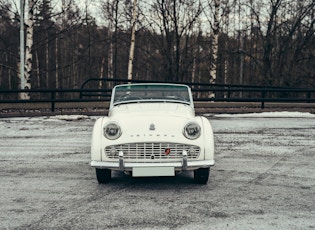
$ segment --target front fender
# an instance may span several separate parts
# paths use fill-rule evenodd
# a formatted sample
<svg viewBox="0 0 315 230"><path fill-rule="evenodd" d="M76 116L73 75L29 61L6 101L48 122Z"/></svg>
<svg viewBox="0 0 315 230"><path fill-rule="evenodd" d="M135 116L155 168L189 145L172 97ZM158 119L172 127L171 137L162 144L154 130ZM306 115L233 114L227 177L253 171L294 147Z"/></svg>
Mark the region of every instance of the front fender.
<svg viewBox="0 0 315 230"><path fill-rule="evenodd" d="M109 119L106 117L102 117L98 119L97 119L93 127L92 137L91 144L91 160L97 161L101 161L102 155L102 147L103 129L103 122Z"/></svg>
<svg viewBox="0 0 315 230"><path fill-rule="evenodd" d="M204 150L205 156L205 160L214 160L214 139L213 132L211 124L207 118L203 117L201 117L202 122L203 126Z"/></svg>

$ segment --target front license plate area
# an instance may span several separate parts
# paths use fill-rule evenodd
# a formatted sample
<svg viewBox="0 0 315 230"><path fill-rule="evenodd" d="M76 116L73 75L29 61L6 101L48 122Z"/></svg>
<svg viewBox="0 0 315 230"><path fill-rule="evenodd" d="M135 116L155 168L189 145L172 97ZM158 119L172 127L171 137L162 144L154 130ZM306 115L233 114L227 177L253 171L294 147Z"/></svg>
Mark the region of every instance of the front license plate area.
<svg viewBox="0 0 315 230"><path fill-rule="evenodd" d="M132 169L132 173L133 177L146 177L163 176L175 176L175 171L174 167L137 167Z"/></svg>

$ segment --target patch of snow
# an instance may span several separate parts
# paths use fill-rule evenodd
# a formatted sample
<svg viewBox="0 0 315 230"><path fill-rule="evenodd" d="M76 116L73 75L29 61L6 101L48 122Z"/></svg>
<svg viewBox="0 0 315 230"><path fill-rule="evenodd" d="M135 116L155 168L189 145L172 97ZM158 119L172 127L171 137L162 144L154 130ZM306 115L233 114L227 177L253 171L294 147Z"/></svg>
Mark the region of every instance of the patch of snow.
<svg viewBox="0 0 315 230"><path fill-rule="evenodd" d="M256 113L238 114L215 114L211 116L218 117L224 117L229 118L227 117L242 118L262 117L264 118L292 118L290 117L297 118L315 118L315 114L310 113L306 112L290 112L285 111L281 112L268 112Z"/></svg>
<svg viewBox="0 0 315 230"><path fill-rule="evenodd" d="M90 117L86 115L55 115L57 116L52 116L51 118L59 120L69 121L73 121L82 120L90 119Z"/></svg>

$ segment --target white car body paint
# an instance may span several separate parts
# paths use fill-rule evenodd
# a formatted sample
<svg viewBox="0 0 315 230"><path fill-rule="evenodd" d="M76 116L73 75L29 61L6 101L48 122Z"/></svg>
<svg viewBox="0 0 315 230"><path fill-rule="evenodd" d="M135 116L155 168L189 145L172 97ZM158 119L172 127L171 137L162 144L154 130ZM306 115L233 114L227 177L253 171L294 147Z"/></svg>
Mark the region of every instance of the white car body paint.
<svg viewBox="0 0 315 230"><path fill-rule="evenodd" d="M161 84L136 84L132 85L127 85L117 86L113 89L112 98L108 115L100 118L95 122L92 135L91 154L91 166L99 169L118 170L126 172L132 172L132 175L137 177L148 176L172 176L184 170L196 170L200 168L204 168L208 169L214 165L214 143L212 127L208 119L204 117L195 115L191 92L189 87L181 85ZM135 95L131 101L114 101L118 98L115 92L117 87L131 87L138 88L145 86L149 87L148 93L140 92L136 91L136 95L141 94L142 97ZM164 99L148 98L144 99L143 96L148 94L153 95L163 91L163 86L169 94L177 87L188 92L182 92L185 96L185 101L183 97L168 96ZM113 123L120 127L118 139L111 140L105 137L104 132L106 126ZM184 128L189 122L200 127L198 138L194 139L187 138L184 134ZM150 90L151 87L158 87L158 91ZM134 92L128 92L127 98ZM114 128L111 132L115 133L117 130Z"/></svg>

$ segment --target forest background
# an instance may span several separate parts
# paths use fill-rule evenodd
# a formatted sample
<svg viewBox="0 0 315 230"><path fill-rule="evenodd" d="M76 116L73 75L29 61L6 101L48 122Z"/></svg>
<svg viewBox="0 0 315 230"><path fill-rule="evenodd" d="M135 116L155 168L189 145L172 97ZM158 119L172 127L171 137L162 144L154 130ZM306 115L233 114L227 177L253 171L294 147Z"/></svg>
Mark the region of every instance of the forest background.
<svg viewBox="0 0 315 230"><path fill-rule="evenodd" d="M29 82L32 89L59 88L79 88L84 81L90 78L106 78L127 79L132 30L135 29L135 43L132 78L142 80L207 83L259 85L270 86L315 87L315 39L314 35L315 9L315 0L160 0L137 0L137 16L134 22L132 16L134 0L77 1L73 0L50 1L46 0L25 0L28 9L25 13L26 21L25 25L26 37L32 32L32 40L31 47L27 47L31 54L30 69L25 72L30 74ZM20 31L20 14L18 0L0 0L0 89L20 89L19 67L20 63L19 37ZM32 23L28 20L31 13ZM104 84L96 87L106 87Z"/></svg>

